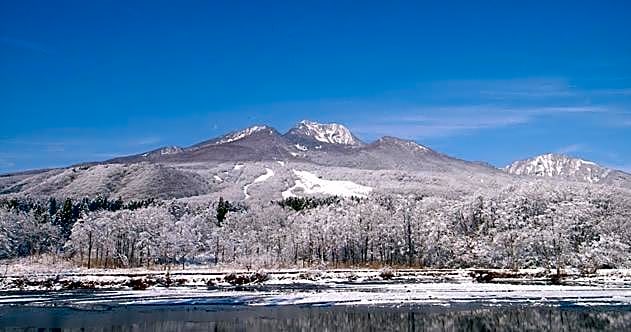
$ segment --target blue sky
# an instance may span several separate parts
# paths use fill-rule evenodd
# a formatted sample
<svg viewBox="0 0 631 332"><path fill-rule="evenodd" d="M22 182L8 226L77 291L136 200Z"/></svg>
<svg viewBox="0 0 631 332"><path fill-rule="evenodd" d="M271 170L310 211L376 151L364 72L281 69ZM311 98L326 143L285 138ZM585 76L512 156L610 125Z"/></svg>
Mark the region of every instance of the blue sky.
<svg viewBox="0 0 631 332"><path fill-rule="evenodd" d="M1 1L0 7L0 173L36 168L60 166L146 151L165 145L186 146L255 123L265 123L284 131L301 119L343 123L367 142L384 134L410 138L445 153L469 160L484 160L501 167L513 160L548 152L560 152L589 159L608 166L631 170L631 1L534 1L517 4L507 1L402 2L290 1L285 2L193 1L24 1Z"/></svg>

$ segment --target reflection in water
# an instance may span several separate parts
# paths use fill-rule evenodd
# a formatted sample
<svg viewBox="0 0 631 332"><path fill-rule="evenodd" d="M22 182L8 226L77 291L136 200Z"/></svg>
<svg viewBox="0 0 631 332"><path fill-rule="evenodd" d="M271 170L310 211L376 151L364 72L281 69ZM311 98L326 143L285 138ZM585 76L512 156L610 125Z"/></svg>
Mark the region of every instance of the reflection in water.
<svg viewBox="0 0 631 332"><path fill-rule="evenodd" d="M625 307L586 309L535 307L511 307L443 309L431 307L386 308L382 307L283 307L249 308L159 306L161 307L120 307L97 311L88 311L54 308L30 308L22 307L0 308L0 331L55 329L74 331L496 331L631 331L631 308Z"/></svg>

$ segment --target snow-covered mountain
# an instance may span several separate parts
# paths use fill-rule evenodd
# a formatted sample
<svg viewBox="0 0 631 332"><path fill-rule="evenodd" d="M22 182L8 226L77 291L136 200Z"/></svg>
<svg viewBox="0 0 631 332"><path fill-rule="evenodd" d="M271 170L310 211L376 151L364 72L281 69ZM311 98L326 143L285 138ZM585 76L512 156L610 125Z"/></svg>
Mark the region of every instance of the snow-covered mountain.
<svg viewBox="0 0 631 332"><path fill-rule="evenodd" d="M196 144L189 147L176 150L169 148L164 148L140 154L112 159L106 162L116 162L129 163L146 161L155 162L197 162L220 161L253 161L293 159L310 160L313 154L324 151L345 151L350 148L357 148L365 146L349 129L340 124L323 124L305 120L299 123L282 136L276 129L266 125L256 125Z"/></svg>
<svg viewBox="0 0 631 332"><path fill-rule="evenodd" d="M625 173L607 168L599 165L593 162L560 154L554 154L550 153L533 157L528 159L516 161L503 169L510 174L554 178L560 178L568 180L592 183L608 183L612 176L618 176Z"/></svg>
<svg viewBox="0 0 631 332"><path fill-rule="evenodd" d="M514 181L523 181L526 176L565 181L612 185L617 187L631 188L631 174L609 169L588 161L562 155L548 154L516 162L502 170L485 163L466 161L446 155L413 141L390 137L383 137L371 143L363 143L347 128L339 124L321 124L310 121L302 121L283 135L267 125L256 125L184 148L172 146L101 162L80 164L67 168L18 173L0 176L0 195L14 195L45 196L55 194L80 197L102 194L130 198L162 197L166 198L215 197L222 196L232 199L279 199L290 194L297 195L340 193L336 188L343 187L357 195L368 187L375 192L416 193L441 193L447 196L460 195L485 188L494 190ZM308 174L318 174L319 180Z"/></svg>
<svg viewBox="0 0 631 332"><path fill-rule="evenodd" d="M323 144L351 146L360 146L364 144L355 136L354 136L348 128L340 124L333 123L327 124L323 124L306 120L304 120L299 123L286 134L284 135L291 141L293 141L297 144L303 143L301 146L317 146Z"/></svg>

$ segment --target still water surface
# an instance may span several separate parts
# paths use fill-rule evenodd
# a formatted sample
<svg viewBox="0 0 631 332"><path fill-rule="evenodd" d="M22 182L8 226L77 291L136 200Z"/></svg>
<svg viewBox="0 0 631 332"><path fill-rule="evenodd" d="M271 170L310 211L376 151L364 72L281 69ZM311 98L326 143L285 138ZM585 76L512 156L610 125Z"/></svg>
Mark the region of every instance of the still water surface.
<svg viewBox="0 0 631 332"><path fill-rule="evenodd" d="M477 307L473 306L457 308L419 307L373 307L369 306L333 307L301 307L297 306L277 307L170 306L121 306L98 310L81 310L62 308L0 307L0 331L631 331L631 307L623 306L591 308L593 309L526 306L518 307Z"/></svg>

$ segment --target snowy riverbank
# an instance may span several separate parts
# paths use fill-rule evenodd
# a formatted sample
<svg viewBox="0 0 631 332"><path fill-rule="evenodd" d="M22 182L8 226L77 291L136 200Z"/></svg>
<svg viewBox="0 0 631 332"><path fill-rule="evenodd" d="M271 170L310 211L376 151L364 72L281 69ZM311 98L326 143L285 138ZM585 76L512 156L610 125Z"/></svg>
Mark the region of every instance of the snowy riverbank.
<svg viewBox="0 0 631 332"><path fill-rule="evenodd" d="M0 305L16 304L38 306L151 305L177 304L266 306L275 305L431 305L448 306L471 303L486 305L530 305L631 306L631 270L601 270L590 276L569 273L561 280L555 280L540 270L523 270L516 272L501 270L359 270L283 270L263 272L227 271L200 269L178 271L124 270L85 270L75 269L50 273L7 273L0 281Z"/></svg>

